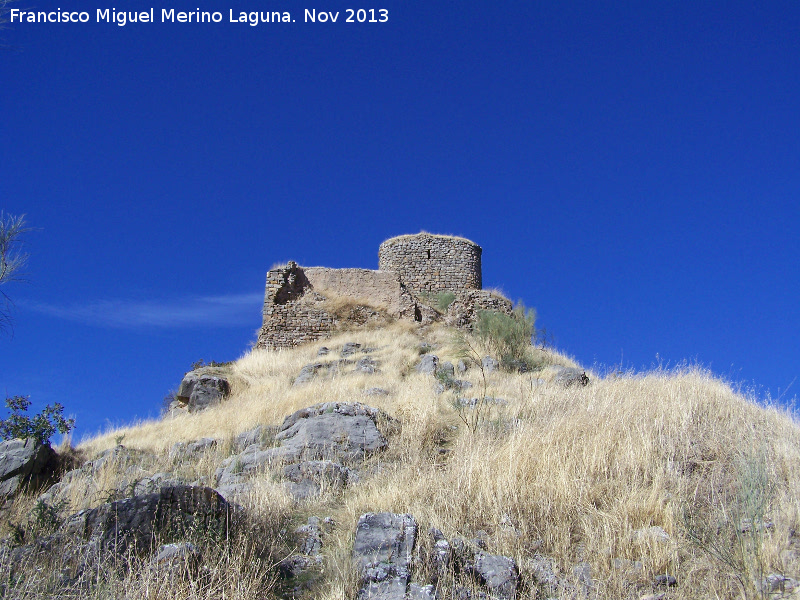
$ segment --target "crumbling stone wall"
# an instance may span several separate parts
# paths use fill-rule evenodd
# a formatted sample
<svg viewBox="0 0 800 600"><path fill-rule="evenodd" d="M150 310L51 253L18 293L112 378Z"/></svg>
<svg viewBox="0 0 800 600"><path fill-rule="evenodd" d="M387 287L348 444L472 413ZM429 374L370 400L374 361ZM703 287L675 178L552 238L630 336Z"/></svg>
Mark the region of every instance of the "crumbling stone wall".
<svg viewBox="0 0 800 600"><path fill-rule="evenodd" d="M481 260L482 248L476 244L463 238L422 233L421 234L400 236L384 241L379 248L379 270L396 273L401 283L416 292L455 291L465 289L482 289Z"/></svg>
<svg viewBox="0 0 800 600"><path fill-rule="evenodd" d="M268 271L263 312L263 325L258 337L257 346L270 349L289 348L309 342L329 337L334 328L335 320L333 316L319 306L326 298L313 293L310 282L302 269L295 262L291 261L286 265Z"/></svg>
<svg viewBox="0 0 800 600"><path fill-rule="evenodd" d="M330 292L341 297L351 298L355 300L363 299L386 308L389 313L396 316L399 311L400 291L396 274L391 272L352 268L338 269L319 267L305 267L303 271L312 288L319 293Z"/></svg>
<svg viewBox="0 0 800 600"><path fill-rule="evenodd" d="M328 297L348 298L356 302L376 306L391 317L427 323L443 318L449 324L460 327L471 327L478 310L511 311L511 303L501 296L481 289L481 247L467 239L423 233L392 238L380 245L379 252L379 270L357 269L334 269L322 267L300 267L294 261L268 271L263 312L263 324L256 346L270 349L289 348L330 336L339 325L336 314L331 314ZM444 316L434 309L432 294L445 291L455 293L455 299Z"/></svg>

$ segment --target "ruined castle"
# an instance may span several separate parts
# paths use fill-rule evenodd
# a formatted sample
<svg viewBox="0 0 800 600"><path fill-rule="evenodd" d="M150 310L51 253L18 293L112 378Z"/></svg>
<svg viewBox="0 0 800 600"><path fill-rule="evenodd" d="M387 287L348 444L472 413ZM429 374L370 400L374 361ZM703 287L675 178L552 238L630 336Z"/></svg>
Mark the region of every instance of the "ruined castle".
<svg viewBox="0 0 800 600"><path fill-rule="evenodd" d="M379 245L379 270L348 268L302 267L291 261L268 271L262 325L256 346L269 349L288 348L328 337L341 326L367 322L385 317L429 323L440 319L455 327L470 327L478 310L497 310L510 313L511 303L500 295L482 289L481 247L465 238L422 233L393 237ZM345 315L334 308L344 305L351 311Z"/></svg>

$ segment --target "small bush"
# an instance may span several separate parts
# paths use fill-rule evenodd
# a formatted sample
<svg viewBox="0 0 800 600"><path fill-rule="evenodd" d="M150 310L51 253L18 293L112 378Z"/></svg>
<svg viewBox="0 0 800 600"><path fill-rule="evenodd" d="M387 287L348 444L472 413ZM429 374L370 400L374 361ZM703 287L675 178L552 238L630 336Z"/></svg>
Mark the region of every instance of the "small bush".
<svg viewBox="0 0 800 600"><path fill-rule="evenodd" d="M449 306L454 302L456 297L454 292L440 292L436 294L435 301L435 307L439 312L444 313L448 310Z"/></svg>
<svg viewBox="0 0 800 600"><path fill-rule="evenodd" d="M41 443L48 443L51 437L57 432L67 434L74 429L75 422L72 418L66 419L63 415L64 408L61 404L47 405L42 412L31 418L25 414L31 404L29 397L23 396L6 397L5 403L11 414L8 418L0 421L0 437L4 440L19 438L34 438Z"/></svg>
<svg viewBox="0 0 800 600"><path fill-rule="evenodd" d="M230 361L224 362L210 361L207 363L201 358L200 360L193 362L191 366L191 371L206 367L224 367L233 363Z"/></svg>
<svg viewBox="0 0 800 600"><path fill-rule="evenodd" d="M535 333L535 324L536 314L534 309L528 309L519 301L510 315L497 311L479 311L475 331L476 336L500 359L501 366L508 370L520 370L519 365L527 365L529 361L528 353Z"/></svg>

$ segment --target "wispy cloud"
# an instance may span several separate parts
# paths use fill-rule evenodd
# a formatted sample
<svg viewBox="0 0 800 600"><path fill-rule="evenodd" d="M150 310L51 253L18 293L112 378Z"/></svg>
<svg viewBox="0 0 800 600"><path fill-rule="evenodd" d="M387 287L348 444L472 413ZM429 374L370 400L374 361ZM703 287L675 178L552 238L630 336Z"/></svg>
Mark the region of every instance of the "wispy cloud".
<svg viewBox="0 0 800 600"><path fill-rule="evenodd" d="M163 300L134 301L126 300L105 300L62 306L38 303L26 303L25 307L50 316L106 327L131 328L146 326L161 328L180 328L202 326L218 327L223 326L239 326L258 323L260 319L260 310L264 295L259 293L251 293Z"/></svg>

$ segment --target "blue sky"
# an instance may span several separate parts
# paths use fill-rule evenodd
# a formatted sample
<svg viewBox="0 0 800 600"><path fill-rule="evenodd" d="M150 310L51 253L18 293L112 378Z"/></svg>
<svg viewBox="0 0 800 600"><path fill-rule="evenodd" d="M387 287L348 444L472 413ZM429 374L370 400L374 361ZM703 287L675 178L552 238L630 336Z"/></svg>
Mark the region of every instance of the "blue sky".
<svg viewBox="0 0 800 600"><path fill-rule="evenodd" d="M78 436L157 414L163 398L195 360L231 360L246 352L258 329L266 270L290 258L304 265L377 268L377 247L388 236L423 231L463 235L483 246L483 282L534 308L559 347L587 366L620 364L637 369L689 360L786 402L796 394L800 372L800 207L800 6L795 2L616 2L389 2L363 7L332 0L152 5L138 0L114 5L98 0L17 0L16 9L88 11L89 23L12 23L0 36L9 49L0 52L0 209L27 216L28 283L8 285L5 290L16 302L14 336L0 338L0 384L7 395L30 394L35 409L58 400L78 419ZM97 9L140 11L153 7L157 22L120 25L95 22ZM288 10L295 23L230 24L230 11ZM160 23L160 9L220 11L222 23ZM386 8L387 23L345 23L348 8ZM336 23L304 23L304 9L341 12Z"/></svg>

